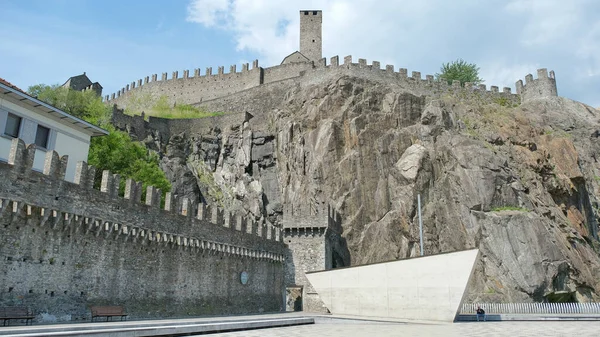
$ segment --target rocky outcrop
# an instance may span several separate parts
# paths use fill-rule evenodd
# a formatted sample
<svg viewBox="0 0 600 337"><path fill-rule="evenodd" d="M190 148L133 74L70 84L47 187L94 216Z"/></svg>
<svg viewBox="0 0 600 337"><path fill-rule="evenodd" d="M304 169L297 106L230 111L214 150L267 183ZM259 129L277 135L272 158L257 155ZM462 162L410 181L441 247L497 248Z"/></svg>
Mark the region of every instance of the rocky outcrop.
<svg viewBox="0 0 600 337"><path fill-rule="evenodd" d="M598 192L600 180L600 112L586 105L559 97L534 100L519 105L503 100L490 101L474 97L444 96L434 99L404 90L391 84L344 75L315 81L251 89L237 96L203 103L205 107L221 111L251 111L254 115L241 124L220 126L199 133L191 129L162 140L149 130L147 144L160 144L155 148L162 156L161 165L179 193L223 205L234 211L253 216L256 220L278 224L285 210L292 210L290 214L314 214L330 203L341 215L340 233L345 242L333 252L352 265L391 260L419 255L419 238L416 201L421 194L425 252L429 254L479 247L482 253L468 299L482 301L519 301L551 299L558 293L580 301L600 300L600 246L598 242ZM253 102L248 109L243 102Z"/></svg>

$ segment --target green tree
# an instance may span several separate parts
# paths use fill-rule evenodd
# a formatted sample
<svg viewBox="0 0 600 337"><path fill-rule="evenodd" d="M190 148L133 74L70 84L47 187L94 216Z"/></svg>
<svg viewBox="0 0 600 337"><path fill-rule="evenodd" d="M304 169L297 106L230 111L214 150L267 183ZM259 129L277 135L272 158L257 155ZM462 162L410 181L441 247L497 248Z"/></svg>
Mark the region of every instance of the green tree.
<svg viewBox="0 0 600 337"><path fill-rule="evenodd" d="M49 104L74 116L85 120L96 125L104 126L109 123L110 117L110 109L102 103L101 98L93 91L77 91L57 85L49 85L40 84L29 87L28 93Z"/></svg>
<svg viewBox="0 0 600 337"><path fill-rule="evenodd" d="M454 80L460 81L462 87L467 81L475 85L480 84L485 81L479 77L479 67L476 66L476 64L468 63L462 59L458 59L452 62L444 63L440 69L441 73L436 73L435 75L438 80L445 80L451 85Z"/></svg>
<svg viewBox="0 0 600 337"><path fill-rule="evenodd" d="M58 85L50 85L38 84L28 88L29 94L72 115L99 126L109 131L109 135L92 138L88 157L88 163L96 167L96 181L99 181L103 170L109 170L113 173L121 174L121 190L123 190L125 179L130 178L143 183L143 189L150 185L155 186L165 192L170 189L170 184L165 175L159 166L159 160L157 155L148 151L141 143L132 141L127 133L117 130L110 124L111 108L102 102L101 98L92 91L81 92L62 87Z"/></svg>

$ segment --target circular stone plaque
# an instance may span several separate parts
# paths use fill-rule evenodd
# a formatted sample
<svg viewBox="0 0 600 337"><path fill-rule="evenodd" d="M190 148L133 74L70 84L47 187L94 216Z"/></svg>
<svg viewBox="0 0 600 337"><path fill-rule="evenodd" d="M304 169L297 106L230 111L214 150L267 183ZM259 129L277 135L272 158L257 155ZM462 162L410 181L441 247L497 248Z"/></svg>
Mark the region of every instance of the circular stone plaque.
<svg viewBox="0 0 600 337"><path fill-rule="evenodd" d="M243 285L246 285L248 281L249 277L248 273L246 271L242 271L240 275L240 280Z"/></svg>

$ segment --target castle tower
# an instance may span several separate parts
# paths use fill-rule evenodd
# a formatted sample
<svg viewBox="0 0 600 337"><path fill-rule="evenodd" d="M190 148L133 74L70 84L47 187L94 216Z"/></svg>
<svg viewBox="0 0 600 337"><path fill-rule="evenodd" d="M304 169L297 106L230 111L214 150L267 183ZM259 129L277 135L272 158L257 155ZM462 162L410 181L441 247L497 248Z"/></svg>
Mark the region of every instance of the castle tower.
<svg viewBox="0 0 600 337"><path fill-rule="evenodd" d="M333 255L331 238L333 234L330 225L334 220L335 215L332 208L322 209L316 214L307 214L311 212L306 209L294 209L289 206L284 206L282 226L284 241L287 245L291 254L285 261L286 311L298 311L296 304L300 305L302 311L326 313L327 309L319 296L306 277L307 272L333 269Z"/></svg>
<svg viewBox="0 0 600 337"><path fill-rule="evenodd" d="M557 93L557 86L554 71L550 71L550 75L545 67L537 70L537 74L538 78L534 80L531 74L526 75L524 85L522 80L516 81L516 91L521 97L521 102L525 102L529 100L546 97L558 96Z"/></svg>
<svg viewBox="0 0 600 337"><path fill-rule="evenodd" d="M322 58L322 10L302 10L300 13L300 52L310 60L316 62Z"/></svg>

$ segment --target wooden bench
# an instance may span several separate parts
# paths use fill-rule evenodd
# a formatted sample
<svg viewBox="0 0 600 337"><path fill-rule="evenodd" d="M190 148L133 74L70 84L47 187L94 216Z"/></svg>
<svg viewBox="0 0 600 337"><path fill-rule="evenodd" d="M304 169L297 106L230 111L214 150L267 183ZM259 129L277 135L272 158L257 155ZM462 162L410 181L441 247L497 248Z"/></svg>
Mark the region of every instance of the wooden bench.
<svg viewBox="0 0 600 337"><path fill-rule="evenodd" d="M12 319L24 319L27 325L31 323L32 319L36 317L35 316L28 307L0 307L0 318L4 321L2 326L6 326L8 322Z"/></svg>
<svg viewBox="0 0 600 337"><path fill-rule="evenodd" d="M124 308L121 306L91 306L92 320L93 323L95 317L106 317L106 321L115 316L120 316L122 321L128 315L124 313Z"/></svg>

